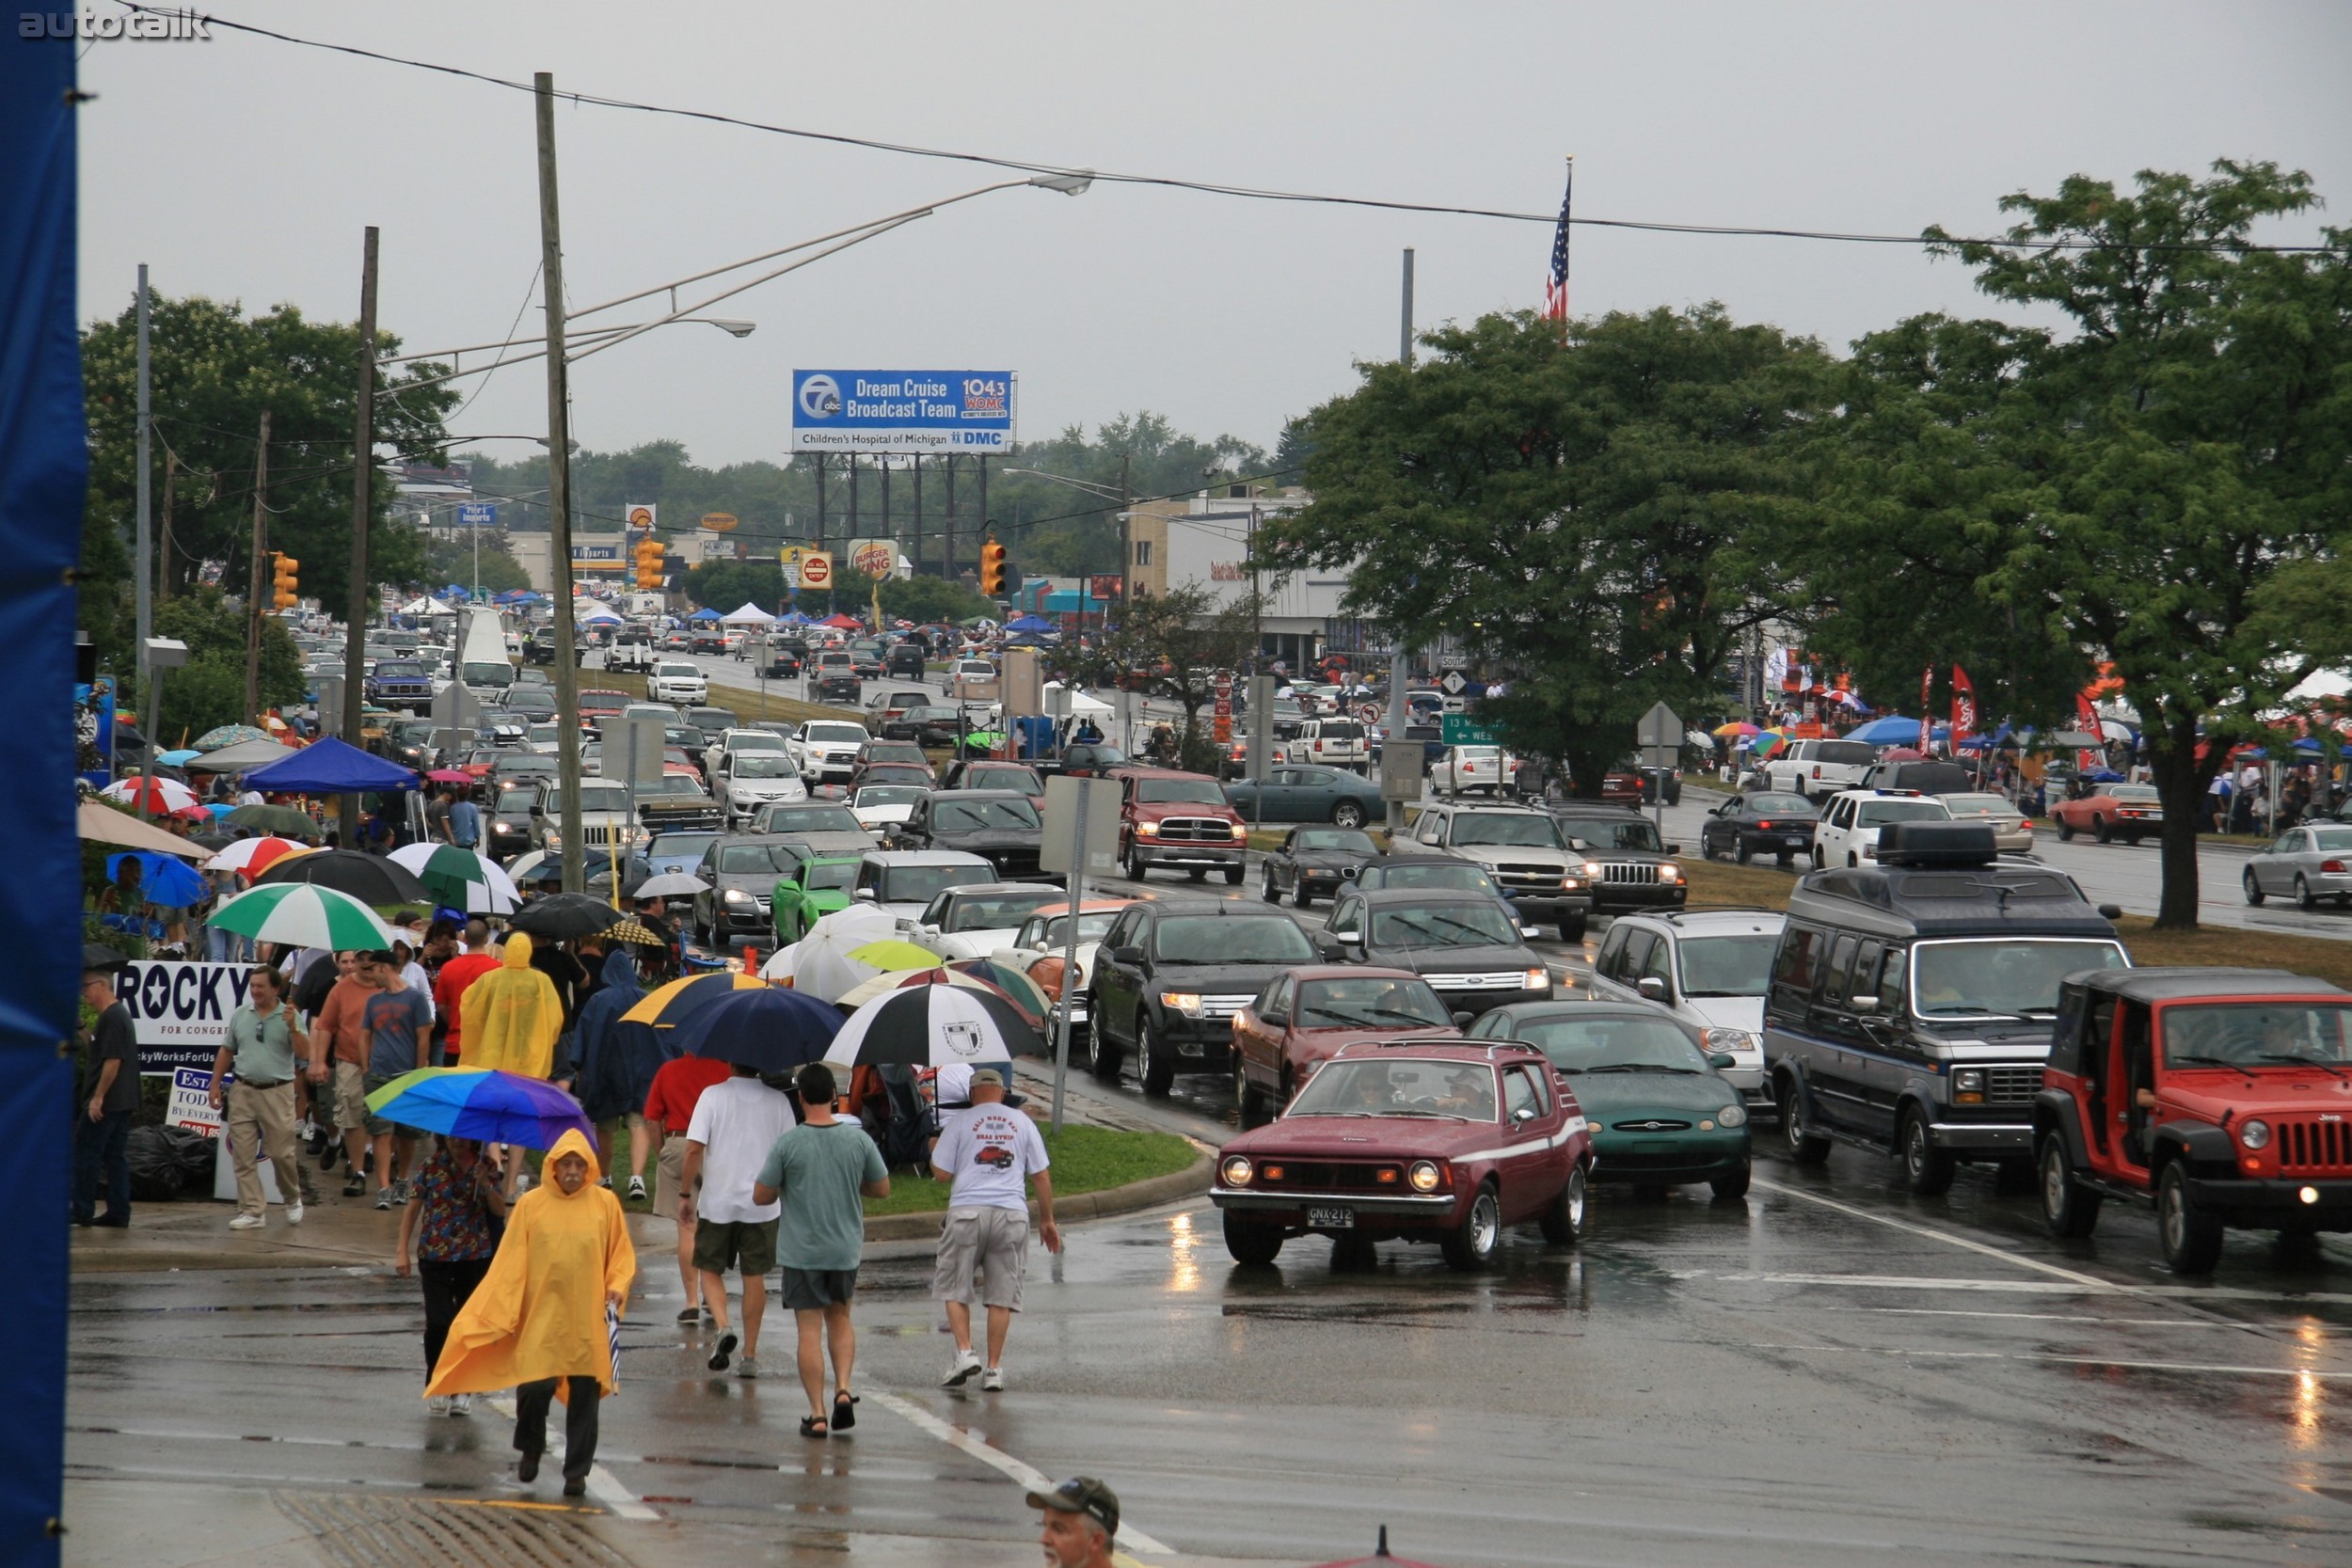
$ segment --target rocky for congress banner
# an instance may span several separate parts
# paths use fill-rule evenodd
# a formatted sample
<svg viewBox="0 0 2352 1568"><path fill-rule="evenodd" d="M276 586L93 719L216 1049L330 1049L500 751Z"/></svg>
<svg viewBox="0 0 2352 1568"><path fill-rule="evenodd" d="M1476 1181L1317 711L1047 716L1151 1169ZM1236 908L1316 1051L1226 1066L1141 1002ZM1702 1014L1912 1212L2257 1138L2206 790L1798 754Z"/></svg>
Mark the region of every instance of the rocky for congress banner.
<svg viewBox="0 0 2352 1568"><path fill-rule="evenodd" d="M230 1017L246 999L251 966L244 964L140 960L124 965L116 974L116 994L132 1011L143 1074L167 1074L182 1068L210 1069L219 1046L226 1040Z"/></svg>

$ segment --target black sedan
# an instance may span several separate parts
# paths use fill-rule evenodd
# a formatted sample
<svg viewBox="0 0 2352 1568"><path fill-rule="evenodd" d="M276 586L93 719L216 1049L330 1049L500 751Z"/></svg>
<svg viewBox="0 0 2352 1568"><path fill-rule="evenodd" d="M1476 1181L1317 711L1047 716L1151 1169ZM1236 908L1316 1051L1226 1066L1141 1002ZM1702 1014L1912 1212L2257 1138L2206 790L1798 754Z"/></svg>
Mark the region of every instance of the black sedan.
<svg viewBox="0 0 2352 1568"><path fill-rule="evenodd" d="M880 733L884 738L910 740L932 747L953 747L967 727L960 710L947 706L927 705L906 708L898 716L883 721Z"/></svg>
<svg viewBox="0 0 2352 1568"><path fill-rule="evenodd" d="M691 874L706 884L706 890L692 897L692 919L696 940L707 948L723 950L740 938L764 936L771 930L770 901L776 879L809 856L805 845L779 834L728 835L713 842Z"/></svg>
<svg viewBox="0 0 2352 1568"><path fill-rule="evenodd" d="M1759 855L1772 855L1783 868L1791 865L1797 853L1810 849L1819 813L1816 804L1798 794L1768 792L1735 796L1711 811L1699 832L1701 857L1710 860L1726 853L1741 864Z"/></svg>
<svg viewBox="0 0 2352 1568"><path fill-rule="evenodd" d="M1380 852L1372 839L1359 829L1318 826L1293 828L1262 863L1262 892L1265 902L1277 903L1286 892L1300 909L1309 908L1316 896L1333 897L1367 866L1380 859Z"/></svg>
<svg viewBox="0 0 2352 1568"><path fill-rule="evenodd" d="M1482 865L1451 856L1407 853L1394 853L1363 866L1358 876L1357 886L1365 893L1382 889L1438 889L1482 893L1507 901L1511 895Z"/></svg>
<svg viewBox="0 0 2352 1568"><path fill-rule="evenodd" d="M893 849L961 851L983 856L1006 880L1038 876L1043 831L1041 816L1025 793L1008 790L960 790L924 794L914 801L907 819L890 831L889 843Z"/></svg>
<svg viewBox="0 0 2352 1568"><path fill-rule="evenodd" d="M1342 893L1317 942L1327 959L1410 970L1425 978L1451 1010L1474 1014L1510 1004L1550 1000L1553 981L1546 962L1526 945L1527 931L1505 903L1479 893L1413 890Z"/></svg>

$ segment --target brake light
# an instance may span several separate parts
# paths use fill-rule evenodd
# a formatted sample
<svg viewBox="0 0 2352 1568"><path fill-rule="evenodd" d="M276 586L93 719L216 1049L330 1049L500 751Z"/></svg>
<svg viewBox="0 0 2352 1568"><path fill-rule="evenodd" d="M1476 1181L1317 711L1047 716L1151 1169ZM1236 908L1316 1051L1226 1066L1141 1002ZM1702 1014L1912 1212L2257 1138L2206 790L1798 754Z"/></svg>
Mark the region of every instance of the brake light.
<svg viewBox="0 0 2352 1568"><path fill-rule="evenodd" d="M2324 862L2320 869L2325 874L2343 874L2345 870L2345 864L2342 860L2331 859Z"/></svg>
<svg viewBox="0 0 2352 1568"><path fill-rule="evenodd" d="M1820 767L1817 764L1812 769L1811 776L1818 781L1822 775Z"/></svg>
<svg viewBox="0 0 2352 1568"><path fill-rule="evenodd" d="M1760 830L1772 830L1774 824L1769 820L1759 820L1755 825Z"/></svg>

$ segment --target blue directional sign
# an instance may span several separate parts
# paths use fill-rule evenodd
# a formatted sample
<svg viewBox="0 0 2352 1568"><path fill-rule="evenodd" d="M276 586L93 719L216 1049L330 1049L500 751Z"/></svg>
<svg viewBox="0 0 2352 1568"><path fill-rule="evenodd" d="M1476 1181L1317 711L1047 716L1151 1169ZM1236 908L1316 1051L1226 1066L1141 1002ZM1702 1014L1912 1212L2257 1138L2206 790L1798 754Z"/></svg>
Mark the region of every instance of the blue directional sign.
<svg viewBox="0 0 2352 1568"><path fill-rule="evenodd" d="M482 528L496 526L496 506L489 503L464 503L457 507L457 520L460 527Z"/></svg>
<svg viewBox="0 0 2352 1568"><path fill-rule="evenodd" d="M821 370L794 372L791 451L935 454L997 451L1010 449L1015 439L1015 379L1010 372Z"/></svg>

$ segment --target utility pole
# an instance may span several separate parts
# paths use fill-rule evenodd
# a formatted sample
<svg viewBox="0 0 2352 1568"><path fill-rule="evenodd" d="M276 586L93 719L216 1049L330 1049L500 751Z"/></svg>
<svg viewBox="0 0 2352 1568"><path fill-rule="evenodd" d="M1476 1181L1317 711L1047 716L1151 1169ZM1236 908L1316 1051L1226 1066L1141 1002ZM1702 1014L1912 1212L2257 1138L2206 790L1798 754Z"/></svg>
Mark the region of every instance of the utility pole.
<svg viewBox="0 0 2352 1568"><path fill-rule="evenodd" d="M548 413L549 546L552 587L558 778L561 797L562 887L566 893L580 893L584 886L584 853L580 792L578 679L572 653L574 633L565 324L554 130L554 96L551 72L534 73L538 177L542 238Z"/></svg>
<svg viewBox="0 0 2352 1568"><path fill-rule="evenodd" d="M245 710L249 723L260 724L260 708L258 686L262 590L264 579L263 558L266 543L266 511L264 505L271 415L266 409L261 414L256 460L247 615L248 623L248 643L245 688Z"/></svg>
<svg viewBox="0 0 2352 1568"><path fill-rule="evenodd" d="M148 641L152 635L153 556L151 531L151 377L150 324L151 310L148 266L140 262L137 271L136 336L136 437L135 628L142 684L148 677L144 665Z"/></svg>
<svg viewBox="0 0 2352 1568"><path fill-rule="evenodd" d="M373 449L374 444L373 408L375 371L378 229L368 225L364 230L357 380L351 556L346 619L345 673L340 729L346 743L360 744L364 694L364 635L368 610L369 533L372 515ZM338 797L342 845L354 846L359 842L359 797L355 793Z"/></svg>
<svg viewBox="0 0 2352 1568"><path fill-rule="evenodd" d="M1131 536L1131 453L1121 453L1120 507L1119 515L1120 554L1118 580L1120 603L1123 609L1132 599L1130 577L1133 558ZM1080 627L1083 633L1083 612Z"/></svg>
<svg viewBox="0 0 2352 1568"><path fill-rule="evenodd" d="M175 452L167 447L159 538L159 570L156 581L156 596L159 604L167 599L172 570L172 529L178 460Z"/></svg>
<svg viewBox="0 0 2352 1568"><path fill-rule="evenodd" d="M1402 625L1390 628L1391 645L1387 729L1382 771L1384 778L1390 770L1392 748L1401 750L1406 744L1407 708L1406 694L1409 677L1411 652ZM1410 246L1403 250L1399 364L1409 371L1413 363L1414 277L1415 251ZM1392 838L1405 830L1405 802L1391 798L1386 803L1387 827Z"/></svg>

